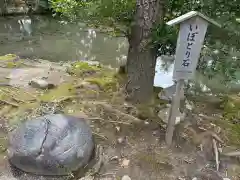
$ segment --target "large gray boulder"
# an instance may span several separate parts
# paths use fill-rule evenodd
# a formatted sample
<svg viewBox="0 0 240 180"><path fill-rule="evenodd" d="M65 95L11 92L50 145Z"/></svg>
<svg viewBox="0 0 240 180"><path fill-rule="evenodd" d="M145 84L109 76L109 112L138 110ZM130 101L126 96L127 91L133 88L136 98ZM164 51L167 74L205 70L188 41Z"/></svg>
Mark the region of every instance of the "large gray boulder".
<svg viewBox="0 0 240 180"><path fill-rule="evenodd" d="M9 134L9 140L8 157L10 164L25 172L41 175L67 175L73 171L75 171L87 165L93 153L94 145L91 129L84 119L66 115L58 114L53 114L40 117L25 122Z"/></svg>

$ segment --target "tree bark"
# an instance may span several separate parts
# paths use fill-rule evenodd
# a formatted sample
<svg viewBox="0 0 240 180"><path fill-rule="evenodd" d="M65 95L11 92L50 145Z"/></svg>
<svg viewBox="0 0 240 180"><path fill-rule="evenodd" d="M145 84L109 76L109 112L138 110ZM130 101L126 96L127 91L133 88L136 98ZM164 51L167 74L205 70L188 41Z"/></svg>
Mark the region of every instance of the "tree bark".
<svg viewBox="0 0 240 180"><path fill-rule="evenodd" d="M152 30L156 24L163 22L164 8L164 0L137 0L136 9L133 25L132 25L130 34L128 38L129 42L129 47L126 70L127 68L128 81L126 85L127 99L135 103L145 103L151 100L153 92L153 84L155 71L155 67L157 55L157 47L151 46L152 38L151 39Z"/></svg>

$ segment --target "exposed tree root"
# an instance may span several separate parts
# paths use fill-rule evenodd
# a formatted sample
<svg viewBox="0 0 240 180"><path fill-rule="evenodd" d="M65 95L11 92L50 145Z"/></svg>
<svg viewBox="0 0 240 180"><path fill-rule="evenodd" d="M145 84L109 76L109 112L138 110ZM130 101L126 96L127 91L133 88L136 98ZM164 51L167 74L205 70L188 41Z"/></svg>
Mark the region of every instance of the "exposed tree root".
<svg viewBox="0 0 240 180"><path fill-rule="evenodd" d="M190 127L186 127L192 134L193 140L195 144L201 144L201 143L204 139L209 137L213 138L220 143L224 144L223 140L215 133L211 131L208 130L204 132L198 133L192 128Z"/></svg>
<svg viewBox="0 0 240 180"><path fill-rule="evenodd" d="M133 116L120 111L121 110L118 110L114 108L109 104L105 103L107 102L93 101L83 101L80 103L88 105L92 104L93 105L98 105L102 107L105 111L111 113L115 115L120 119L120 118L122 119L126 119L128 121L136 123L140 123L143 121Z"/></svg>
<svg viewBox="0 0 240 180"><path fill-rule="evenodd" d="M99 173L102 166L104 162L104 160L103 147L101 145L97 145L95 153L95 157L97 161L94 165L90 170L90 171L85 174L87 175L79 179L80 180L93 180L95 179L95 175Z"/></svg>
<svg viewBox="0 0 240 180"><path fill-rule="evenodd" d="M109 123L113 123L127 125L133 125L130 123L119 121L108 121L102 118L98 117L91 117L93 118L88 118L88 120L94 120L105 121L106 122L107 121Z"/></svg>

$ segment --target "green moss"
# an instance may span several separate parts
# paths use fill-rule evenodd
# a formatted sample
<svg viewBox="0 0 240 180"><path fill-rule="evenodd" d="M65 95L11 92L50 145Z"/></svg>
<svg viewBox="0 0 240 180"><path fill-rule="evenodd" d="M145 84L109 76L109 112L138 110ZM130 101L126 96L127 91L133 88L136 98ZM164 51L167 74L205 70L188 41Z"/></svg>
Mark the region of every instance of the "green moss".
<svg viewBox="0 0 240 180"><path fill-rule="evenodd" d="M239 119L240 117L240 97L239 97L235 95L236 96L231 96L225 99L224 106L224 117L229 120Z"/></svg>
<svg viewBox="0 0 240 180"><path fill-rule="evenodd" d="M86 62L83 62L79 61L81 62L76 62L71 65L71 67L67 68L67 73L72 74L77 76L81 76L87 73L94 73L100 70L101 68L99 66L95 65L90 65L90 64Z"/></svg>
<svg viewBox="0 0 240 180"><path fill-rule="evenodd" d="M25 67L25 66L22 59L20 59L17 55L11 54L6 54L8 55L0 56L0 63L4 65L4 67L9 68L14 68Z"/></svg>
<svg viewBox="0 0 240 180"><path fill-rule="evenodd" d="M20 62L7 62L6 65L7 68L18 68L22 66L22 63Z"/></svg>
<svg viewBox="0 0 240 180"><path fill-rule="evenodd" d="M6 54L8 55L0 56L0 61L14 61L17 57L18 59L18 56L14 54Z"/></svg>
<svg viewBox="0 0 240 180"><path fill-rule="evenodd" d="M108 75L104 75L99 77L88 78L86 81L90 83L98 85L102 90L109 91L109 90L114 91L118 89L118 79L112 74Z"/></svg>
<svg viewBox="0 0 240 180"><path fill-rule="evenodd" d="M7 149L7 138L6 134L2 133L0 133L0 154L6 153L5 152Z"/></svg>
<svg viewBox="0 0 240 180"><path fill-rule="evenodd" d="M74 88L74 84L72 83L64 83L60 85L56 88L51 90L44 94L39 98L41 100L39 101L46 102L51 102L60 100L65 97L70 96L72 96L76 94L76 89Z"/></svg>
<svg viewBox="0 0 240 180"><path fill-rule="evenodd" d="M5 115L5 114L9 114L7 113L13 108L9 105L4 105L0 106L0 115L1 117Z"/></svg>
<svg viewBox="0 0 240 180"><path fill-rule="evenodd" d="M116 78L119 83L122 84L126 84L127 80L127 74L124 74L114 73L114 78Z"/></svg>
<svg viewBox="0 0 240 180"><path fill-rule="evenodd" d="M35 93L30 95L26 91L23 87L22 89L20 88L4 87L0 87L0 97L1 95L2 94L7 95L8 99L11 99L11 97L14 97L14 99L22 102L22 101L24 102L33 101L37 98L36 97Z"/></svg>
<svg viewBox="0 0 240 180"><path fill-rule="evenodd" d="M240 147L240 123L239 125L240 117L240 97L236 96L238 95L232 95L234 96L229 96L226 98L225 99L223 106L224 109L223 118L220 122L220 125L225 131L229 140L229 143L236 146Z"/></svg>

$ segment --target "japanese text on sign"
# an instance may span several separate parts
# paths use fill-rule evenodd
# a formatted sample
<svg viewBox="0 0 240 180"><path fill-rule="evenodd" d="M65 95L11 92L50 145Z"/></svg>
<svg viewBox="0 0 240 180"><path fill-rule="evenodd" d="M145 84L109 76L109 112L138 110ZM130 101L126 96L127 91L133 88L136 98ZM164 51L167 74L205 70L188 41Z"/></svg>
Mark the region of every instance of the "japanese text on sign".
<svg viewBox="0 0 240 180"><path fill-rule="evenodd" d="M190 23L189 28L189 32L187 38L187 45L185 54L185 58L183 59L182 66L184 67L188 67L190 64L190 59L192 46L195 41L196 34L197 35L200 33L196 30L198 30L198 26L196 25L191 25Z"/></svg>

